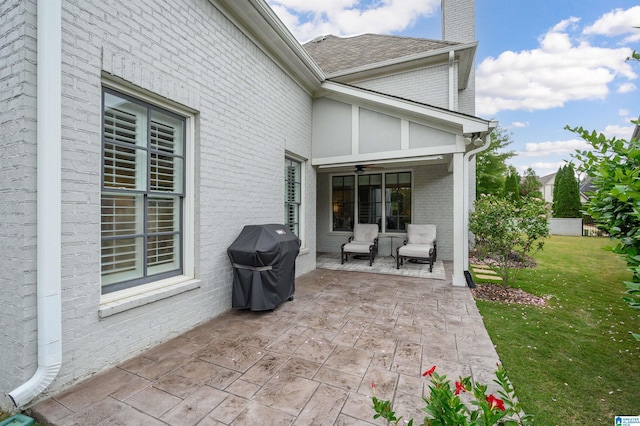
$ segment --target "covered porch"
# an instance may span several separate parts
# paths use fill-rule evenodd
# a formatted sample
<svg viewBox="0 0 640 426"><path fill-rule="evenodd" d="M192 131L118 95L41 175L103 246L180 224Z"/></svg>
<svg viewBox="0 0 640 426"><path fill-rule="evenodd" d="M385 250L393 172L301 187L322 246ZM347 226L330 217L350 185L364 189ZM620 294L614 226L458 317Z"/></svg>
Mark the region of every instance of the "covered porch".
<svg viewBox="0 0 640 426"><path fill-rule="evenodd" d="M324 82L324 96L314 99L313 155L311 162L317 172L316 226L317 252L336 253L352 233L354 224L378 224L380 254L393 255L395 249L406 237L407 224L434 224L437 230L438 259L451 263L451 285L465 286L464 270L468 270L468 212L475 197L475 155L488 147L495 123L465 114L334 82Z"/></svg>

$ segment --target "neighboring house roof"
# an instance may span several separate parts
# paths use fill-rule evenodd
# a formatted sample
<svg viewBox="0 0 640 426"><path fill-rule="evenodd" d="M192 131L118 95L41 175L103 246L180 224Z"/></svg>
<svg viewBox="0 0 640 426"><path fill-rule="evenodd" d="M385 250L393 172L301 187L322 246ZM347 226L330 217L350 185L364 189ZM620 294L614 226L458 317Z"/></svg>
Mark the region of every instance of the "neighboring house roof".
<svg viewBox="0 0 640 426"><path fill-rule="evenodd" d="M385 62L390 60L412 56L422 53L459 45L459 43L408 37L401 37L392 35L372 34L365 34L351 37L339 37L332 35L321 36L303 45L303 46L323 70L326 74L331 74L365 66Z"/></svg>
<svg viewBox="0 0 640 426"><path fill-rule="evenodd" d="M540 183L544 186L549 184L553 185L555 178L555 177L557 173L551 173L553 174L546 175L539 178Z"/></svg>
<svg viewBox="0 0 640 426"><path fill-rule="evenodd" d="M589 192L593 192L595 189L595 187L592 182L592 178L588 176L585 179L580 182L579 187L579 191L583 194L585 194Z"/></svg>

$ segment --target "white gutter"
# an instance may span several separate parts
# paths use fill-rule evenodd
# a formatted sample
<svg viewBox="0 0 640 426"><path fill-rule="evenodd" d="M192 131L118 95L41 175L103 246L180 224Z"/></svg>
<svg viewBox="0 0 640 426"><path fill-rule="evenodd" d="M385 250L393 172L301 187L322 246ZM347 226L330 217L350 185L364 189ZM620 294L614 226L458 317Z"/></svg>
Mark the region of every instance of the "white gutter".
<svg viewBox="0 0 640 426"><path fill-rule="evenodd" d="M37 0L37 288L37 319L38 365L36 372L30 380L8 394L16 407L22 407L43 392L53 381L60 370L62 354L61 345L61 58L61 0Z"/></svg>
<svg viewBox="0 0 640 426"><path fill-rule="evenodd" d="M465 153L463 161L463 177L464 187L463 192L464 196L463 205L463 227L465 235L463 246L463 271L469 271L469 218L470 202L469 198L470 193L469 182L469 165L471 157L489 148L491 141L491 131L497 126L497 122L489 122L489 131L485 136L484 144L478 148L477 148Z"/></svg>

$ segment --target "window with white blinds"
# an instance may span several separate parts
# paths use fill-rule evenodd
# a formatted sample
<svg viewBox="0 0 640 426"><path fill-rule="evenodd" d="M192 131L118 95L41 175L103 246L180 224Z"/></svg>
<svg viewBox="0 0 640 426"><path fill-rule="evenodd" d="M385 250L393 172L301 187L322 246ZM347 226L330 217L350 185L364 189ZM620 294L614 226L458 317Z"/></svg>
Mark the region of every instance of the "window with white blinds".
<svg viewBox="0 0 640 426"><path fill-rule="evenodd" d="M285 160L285 215L284 222L296 236L300 237L300 221L301 199L301 163L287 157Z"/></svg>
<svg viewBox="0 0 640 426"><path fill-rule="evenodd" d="M182 255L182 222L184 191L185 118L128 96L105 88L103 92L103 149L101 239L102 294L181 274L183 266Z"/></svg>

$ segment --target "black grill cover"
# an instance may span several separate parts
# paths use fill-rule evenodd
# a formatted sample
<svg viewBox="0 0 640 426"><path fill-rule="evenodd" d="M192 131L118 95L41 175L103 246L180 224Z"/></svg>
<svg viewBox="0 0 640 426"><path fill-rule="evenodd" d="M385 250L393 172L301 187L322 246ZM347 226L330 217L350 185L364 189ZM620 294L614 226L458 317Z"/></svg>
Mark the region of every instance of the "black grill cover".
<svg viewBox="0 0 640 426"><path fill-rule="evenodd" d="M278 224L268 224L264 225L248 225L244 227L240 234L227 250L229 257L234 269L234 275L232 297L232 308L249 309L254 311L273 310L286 300L292 298L295 291L295 260L299 252L301 242L290 230L287 226Z"/></svg>

